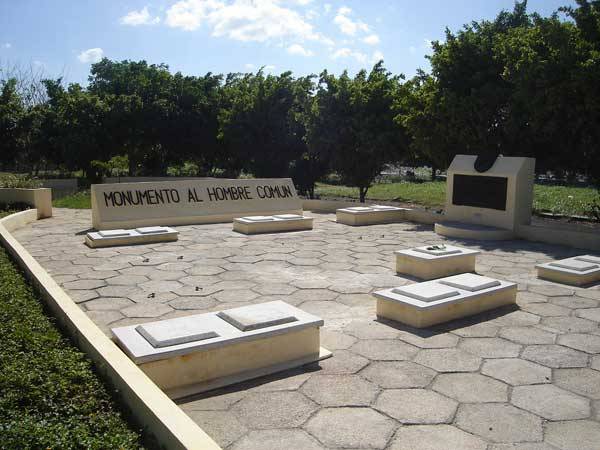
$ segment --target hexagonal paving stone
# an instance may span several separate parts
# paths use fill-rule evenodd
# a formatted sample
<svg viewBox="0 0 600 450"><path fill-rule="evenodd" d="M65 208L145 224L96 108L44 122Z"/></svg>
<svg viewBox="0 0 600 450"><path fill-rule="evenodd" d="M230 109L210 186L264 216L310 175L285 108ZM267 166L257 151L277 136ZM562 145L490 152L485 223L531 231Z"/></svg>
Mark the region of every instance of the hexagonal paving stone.
<svg viewBox="0 0 600 450"><path fill-rule="evenodd" d="M169 292L174 291L183 286L182 284L177 281L151 281L140 284L139 287L144 290L158 293L163 292Z"/></svg>
<svg viewBox="0 0 600 450"><path fill-rule="evenodd" d="M212 295L212 297L220 302L225 303L244 302L248 302L255 299L259 297L257 293L249 290L243 289L237 289L233 290L227 290L218 292Z"/></svg>
<svg viewBox="0 0 600 450"><path fill-rule="evenodd" d="M514 386L521 385L548 383L551 381L552 372L551 369L532 362L510 357L509 359L495 359L485 361L482 368L481 373L503 381Z"/></svg>
<svg viewBox="0 0 600 450"><path fill-rule="evenodd" d="M238 421L234 415L226 411L188 411L187 414L222 447L227 447L238 439L247 432L247 428Z"/></svg>
<svg viewBox="0 0 600 450"><path fill-rule="evenodd" d="M372 320L355 320L345 327L344 332L357 338L362 339L393 339L398 336L398 331L395 329L384 323Z"/></svg>
<svg viewBox="0 0 600 450"><path fill-rule="evenodd" d="M568 316L570 315L571 309L567 308L548 303L534 303L523 306L523 310L541 316L549 317Z"/></svg>
<svg viewBox="0 0 600 450"><path fill-rule="evenodd" d="M281 283L266 283L257 286L253 288L254 291L264 295L288 295L296 291L297 288L287 284Z"/></svg>
<svg viewBox="0 0 600 450"><path fill-rule="evenodd" d="M102 297L104 298L99 298L85 302L84 306L88 311L99 310L119 310L126 307L134 304L132 301L126 298L118 298Z"/></svg>
<svg viewBox="0 0 600 450"><path fill-rule="evenodd" d="M392 450L436 450L440 449L449 450L485 450L488 444L483 440L479 438L450 425L415 425L408 427L401 427L396 434L389 449Z"/></svg>
<svg viewBox="0 0 600 450"><path fill-rule="evenodd" d="M426 424L449 423L452 419L456 410L458 403L455 401L429 390L421 389L390 389L383 392L377 399L375 404L375 408L406 424Z"/></svg>
<svg viewBox="0 0 600 450"><path fill-rule="evenodd" d="M361 340L354 345L350 350L372 360L394 361L395 360L410 360L416 355L419 350L418 348L397 340Z"/></svg>
<svg viewBox="0 0 600 450"><path fill-rule="evenodd" d="M557 343L578 350L583 351L587 353L600 353L600 336L593 335L589 334L566 334L558 337Z"/></svg>
<svg viewBox="0 0 600 450"><path fill-rule="evenodd" d="M350 307L331 300L329 301L307 301L300 304L299 307L306 312L313 314L324 319L337 318L349 318L353 315Z"/></svg>
<svg viewBox="0 0 600 450"><path fill-rule="evenodd" d="M146 276L138 275L121 275L110 278L107 282L111 285L137 285L149 281L149 280Z"/></svg>
<svg viewBox="0 0 600 450"><path fill-rule="evenodd" d="M240 421L250 428L255 429L262 429L286 427L296 427L301 425L310 417L311 413L317 409L317 405L300 393L292 391L280 391L276 392L263 392L253 393L247 396L234 405L231 410L237 417Z"/></svg>
<svg viewBox="0 0 600 450"><path fill-rule="evenodd" d="M600 424L589 420L577 420L575 421L569 421L548 423L546 427L546 441L550 444L564 450L597 450L600 439Z"/></svg>
<svg viewBox="0 0 600 450"><path fill-rule="evenodd" d="M199 264L192 265L188 263L188 267L183 269L190 275L195 276L212 276L220 274L226 271L219 266ZM174 266L169 266L169 270L174 270Z"/></svg>
<svg viewBox="0 0 600 450"><path fill-rule="evenodd" d="M411 362L399 361L397 362L375 362L361 372L362 376L384 388L396 389L409 388L421 388L426 387L437 374L434 370L428 368Z"/></svg>
<svg viewBox="0 0 600 450"><path fill-rule="evenodd" d="M600 399L600 372L586 368L576 369L558 369L554 371L554 384L560 387L592 399Z"/></svg>
<svg viewBox="0 0 600 450"><path fill-rule="evenodd" d="M479 374L471 373L452 373L448 374L440 374L435 380L431 388L438 392L461 402L471 403L484 402L504 402L508 401L508 386L494 379Z"/></svg>
<svg viewBox="0 0 600 450"><path fill-rule="evenodd" d="M368 448L383 449L387 444L397 426L394 421L369 408L353 408L343 407L341 408L327 408L321 410L307 422L304 428L315 437L327 446L337 448Z"/></svg>
<svg viewBox="0 0 600 450"><path fill-rule="evenodd" d="M596 322L600 322L600 308L592 308L590 309L577 310L576 312L576 316L586 319L591 320Z"/></svg>
<svg viewBox="0 0 600 450"><path fill-rule="evenodd" d="M261 430L251 431L232 446L230 450L279 450L283 449L312 450L321 450L322 447L316 440L303 430L293 429L276 429L274 430Z"/></svg>
<svg viewBox="0 0 600 450"><path fill-rule="evenodd" d="M489 450L557 450L557 448L543 442L533 443L532 441L527 443L521 443L499 444L495 444L491 446Z"/></svg>
<svg viewBox="0 0 600 450"><path fill-rule="evenodd" d="M488 324L484 322L482 323L477 323L471 324L461 328L455 328L450 330L452 333L462 337L494 337L497 335L500 328L496 326Z"/></svg>
<svg viewBox="0 0 600 450"><path fill-rule="evenodd" d="M503 403L488 403L486 404L461 404L458 410L455 421L457 426L464 430L494 442L509 442L538 441L542 440L542 420L533 414L520 410L511 405Z"/></svg>
<svg viewBox="0 0 600 450"><path fill-rule="evenodd" d="M554 329L564 332L576 333L596 331L598 330L598 323L585 319L574 317L556 317L552 318L544 318L541 323L545 326Z"/></svg>
<svg viewBox="0 0 600 450"><path fill-rule="evenodd" d="M600 371L600 356L596 356L592 358L591 367L593 369Z"/></svg>
<svg viewBox="0 0 600 450"><path fill-rule="evenodd" d="M571 309L586 308L593 308L598 306L598 302L594 300L585 298L577 297L555 297L550 299L550 302L558 306L566 307Z"/></svg>
<svg viewBox="0 0 600 450"><path fill-rule="evenodd" d="M348 349L358 340L354 337L340 332L329 330L326 328L321 328L320 333L321 345L331 351L335 350Z"/></svg>
<svg viewBox="0 0 600 450"><path fill-rule="evenodd" d="M469 372L478 370L481 363L481 358L461 350L457 349L426 349L419 352L414 360L417 363L431 368L439 372Z"/></svg>
<svg viewBox="0 0 600 450"><path fill-rule="evenodd" d="M290 284L298 288L303 289L325 289L333 283L329 279L315 278L309 278L307 279L301 279L293 280Z"/></svg>
<svg viewBox="0 0 600 450"><path fill-rule="evenodd" d="M531 345L534 344L554 344L556 337L556 335L547 331L532 327L505 327L500 329L499 336L514 342L521 344Z"/></svg>
<svg viewBox="0 0 600 450"><path fill-rule="evenodd" d="M63 287L69 290L92 290L106 286L107 283L101 279L90 279L88 280L84 279L80 279L80 280L64 283Z"/></svg>
<svg viewBox="0 0 600 450"><path fill-rule="evenodd" d="M414 332L402 330L399 335L399 339L418 347L425 349L433 349L454 347L458 344L459 338L453 334L447 333L438 333L425 330L419 330L415 329Z"/></svg>
<svg viewBox="0 0 600 450"><path fill-rule="evenodd" d="M334 292L324 289L314 289L306 290L302 289L295 292L288 297L292 300L298 300L302 302L307 301L317 301L332 300L336 298L338 294Z"/></svg>
<svg viewBox="0 0 600 450"><path fill-rule="evenodd" d="M369 361L365 358L345 350L340 350L335 352L334 357L328 358L319 362L319 364L324 373L329 374L352 374L357 372L368 365Z"/></svg>
<svg viewBox="0 0 600 450"><path fill-rule="evenodd" d="M459 344L459 348L473 354L486 358L499 358L514 357L518 356L521 346L504 339L498 338L466 338Z"/></svg>
<svg viewBox="0 0 600 450"><path fill-rule="evenodd" d="M524 359L539 363L548 367L555 368L586 367L588 362L588 355L582 352L558 345L532 345L525 348L521 356Z"/></svg>
<svg viewBox="0 0 600 450"><path fill-rule="evenodd" d="M556 297L569 296L573 295L574 291L575 290L571 289L565 288L555 284L546 284L542 285L537 285L529 286L529 291L535 293L545 296L550 297Z"/></svg>
<svg viewBox="0 0 600 450"><path fill-rule="evenodd" d="M365 406L370 404L379 392L377 386L356 375L317 375L312 377L302 386L301 391L307 396L320 405L328 407L335 406Z"/></svg>
<svg viewBox="0 0 600 450"><path fill-rule="evenodd" d="M175 299L168 302L168 305L173 308L179 310L196 310L209 309L214 307L220 303L212 297L181 297Z"/></svg>
<svg viewBox="0 0 600 450"><path fill-rule="evenodd" d="M590 409L589 400L574 394L550 384L543 385L519 386L514 388L512 395L511 403L520 408L534 413L544 418L551 420L561 420L580 419L589 417L590 413Z"/></svg>
<svg viewBox="0 0 600 450"><path fill-rule="evenodd" d="M121 311L125 316L130 317L141 317L139 318L148 317L160 317L174 310L166 304L157 303L159 304L153 303L155 304L137 304L122 309Z"/></svg>

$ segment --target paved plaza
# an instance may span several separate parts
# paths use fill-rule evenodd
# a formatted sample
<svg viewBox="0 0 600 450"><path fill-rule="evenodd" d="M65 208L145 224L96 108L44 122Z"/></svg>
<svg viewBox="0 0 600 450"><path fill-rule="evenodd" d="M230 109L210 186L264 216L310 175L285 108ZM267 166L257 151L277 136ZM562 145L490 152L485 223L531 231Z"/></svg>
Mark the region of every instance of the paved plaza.
<svg viewBox="0 0 600 450"><path fill-rule="evenodd" d="M180 231L179 242L92 250L82 243L91 223L91 211L54 209L54 218L38 221L13 234L107 335L113 327L231 308L279 299L325 319L320 344L333 352L333 357L319 363L179 401L180 407L224 448L236 450L391 449L480 449L497 450L600 449L600 286L581 290L536 279L534 264L589 253L583 250L524 241L478 242L447 240L436 235L430 225L408 223L355 227L336 224L335 215L307 214L315 218L314 231L247 236L233 232L231 223L175 227ZM395 250L444 242L482 251L476 267L479 274L519 283L518 308L503 309L424 330L376 320L373 291L415 282L395 274Z"/></svg>

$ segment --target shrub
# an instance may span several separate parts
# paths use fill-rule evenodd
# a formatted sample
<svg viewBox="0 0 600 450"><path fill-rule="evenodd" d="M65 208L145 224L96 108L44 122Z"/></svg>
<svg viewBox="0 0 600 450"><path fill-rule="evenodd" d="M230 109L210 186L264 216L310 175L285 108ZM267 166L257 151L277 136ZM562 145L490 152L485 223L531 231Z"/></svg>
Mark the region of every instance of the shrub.
<svg viewBox="0 0 600 450"><path fill-rule="evenodd" d="M27 175L13 174L0 174L0 188L37 188L41 186L41 184L39 180L32 178Z"/></svg>

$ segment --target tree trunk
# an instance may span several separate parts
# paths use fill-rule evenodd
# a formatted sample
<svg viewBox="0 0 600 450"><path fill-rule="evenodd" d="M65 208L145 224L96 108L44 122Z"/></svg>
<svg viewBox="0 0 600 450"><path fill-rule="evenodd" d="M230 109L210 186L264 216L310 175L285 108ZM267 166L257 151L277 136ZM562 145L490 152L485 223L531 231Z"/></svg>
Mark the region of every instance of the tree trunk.
<svg viewBox="0 0 600 450"><path fill-rule="evenodd" d="M437 167L434 165L432 165L431 181L436 181L436 177Z"/></svg>
<svg viewBox="0 0 600 450"><path fill-rule="evenodd" d="M359 199L360 203L365 203L366 194L368 190L368 187L359 187Z"/></svg>

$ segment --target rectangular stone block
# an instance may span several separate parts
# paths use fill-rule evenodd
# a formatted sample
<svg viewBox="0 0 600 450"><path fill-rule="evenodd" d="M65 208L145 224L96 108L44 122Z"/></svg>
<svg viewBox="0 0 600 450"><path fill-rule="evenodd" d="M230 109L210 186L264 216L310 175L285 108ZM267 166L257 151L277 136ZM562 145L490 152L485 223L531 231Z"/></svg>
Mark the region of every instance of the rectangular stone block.
<svg viewBox="0 0 600 450"><path fill-rule="evenodd" d="M86 234L85 242L89 247L94 248L117 246L147 244L152 243L177 241L179 232L174 229L169 227L142 227L144 228L129 229L103 230L96 232L90 232Z"/></svg>
<svg viewBox="0 0 600 450"><path fill-rule="evenodd" d="M112 331L118 344L133 361L160 387L172 398L178 398L299 366L331 356L330 352L320 347L320 328L323 324L323 320L281 301L276 301L218 312L194 315L145 324L114 328Z"/></svg>
<svg viewBox="0 0 600 450"><path fill-rule="evenodd" d="M406 213L410 209L384 205L374 205L368 206L349 207L336 210L336 219L338 223L355 226L401 222L406 220Z"/></svg>
<svg viewBox="0 0 600 450"><path fill-rule="evenodd" d="M583 255L577 257L560 260L537 265L536 266L538 277L543 279L576 286L585 286L600 281L600 258L592 255Z"/></svg>
<svg viewBox="0 0 600 450"><path fill-rule="evenodd" d="M302 205L291 179L211 179L194 179L171 181L155 181L134 183L92 184L91 193L93 227L98 230L124 228L132 228L159 225L179 225L209 223L230 222L236 217L247 215L302 214Z"/></svg>
<svg viewBox="0 0 600 450"><path fill-rule="evenodd" d="M311 230L313 227L313 219L309 217L305 217L297 214L281 214L270 216L252 216L235 218L233 222L233 230L245 234L252 234Z"/></svg>
<svg viewBox="0 0 600 450"><path fill-rule="evenodd" d="M467 249L448 245L441 248L438 246L427 246L397 251L395 252L396 258L396 272L399 274L412 276L424 280L428 280L440 278L451 275L475 271L476 257L480 252L476 250Z"/></svg>
<svg viewBox="0 0 600 450"><path fill-rule="evenodd" d="M378 291L374 293L377 304L377 316L383 318L400 322L418 328L422 328L468 316L516 302L517 285L514 283L482 277L478 275L468 274L457 282L455 277L451 277L395 288ZM498 282L493 284L490 280Z"/></svg>

